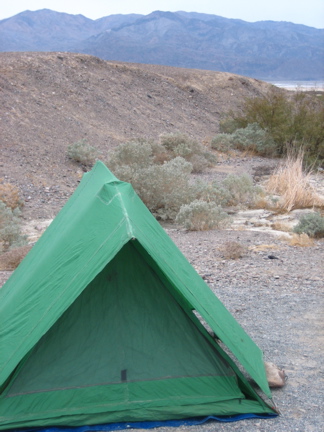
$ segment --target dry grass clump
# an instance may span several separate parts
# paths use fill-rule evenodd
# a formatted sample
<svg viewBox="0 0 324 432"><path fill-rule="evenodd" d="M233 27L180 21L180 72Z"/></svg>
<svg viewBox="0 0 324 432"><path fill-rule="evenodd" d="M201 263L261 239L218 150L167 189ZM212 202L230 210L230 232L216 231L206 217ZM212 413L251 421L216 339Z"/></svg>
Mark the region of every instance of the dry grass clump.
<svg viewBox="0 0 324 432"><path fill-rule="evenodd" d="M265 209L274 211L278 212L278 203L279 199L277 198L270 197L265 195L261 192L256 198L254 204L251 208L260 209Z"/></svg>
<svg viewBox="0 0 324 432"><path fill-rule="evenodd" d="M2 178L1 180L0 178L0 201L4 202L7 207L11 208L11 210L18 208L23 206L23 202L20 196L19 189L15 186L10 183L5 183Z"/></svg>
<svg viewBox="0 0 324 432"><path fill-rule="evenodd" d="M287 232L291 232L292 230L291 226L287 223L280 221L275 221L271 226L272 229L278 231Z"/></svg>
<svg viewBox="0 0 324 432"><path fill-rule="evenodd" d="M254 252L261 252L271 250L275 250L279 249L277 245L273 244L262 244L260 245L254 245L249 247L248 249Z"/></svg>
<svg viewBox="0 0 324 432"><path fill-rule="evenodd" d="M247 248L243 245L237 242L233 241L227 241L220 249L220 251L223 257L223 258L228 259L233 259L233 260L241 258L246 255L247 251Z"/></svg>
<svg viewBox="0 0 324 432"><path fill-rule="evenodd" d="M324 201L316 192L310 184L310 178L312 174L312 170L305 171L303 168L303 160L304 154L302 150L296 155L288 154L286 161L272 174L266 184L266 190L270 193L276 194L281 196L281 199L277 202L277 207L282 210L290 211L297 208L324 207Z"/></svg>
<svg viewBox="0 0 324 432"><path fill-rule="evenodd" d="M311 238L306 234L305 233L299 234L294 233L290 239L289 237L288 243L289 245L294 246L305 247L309 247L314 246L315 242L314 239Z"/></svg>
<svg viewBox="0 0 324 432"><path fill-rule="evenodd" d="M31 245L26 245L8 251L0 255L0 270L3 271L10 271L15 269L20 263L29 251L31 249Z"/></svg>

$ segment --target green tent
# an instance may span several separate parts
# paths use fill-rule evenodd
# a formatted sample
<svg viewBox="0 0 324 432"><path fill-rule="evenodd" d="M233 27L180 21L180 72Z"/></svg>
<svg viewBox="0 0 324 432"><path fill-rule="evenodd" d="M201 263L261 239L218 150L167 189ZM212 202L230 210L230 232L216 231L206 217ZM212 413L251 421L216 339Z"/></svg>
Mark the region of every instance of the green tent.
<svg viewBox="0 0 324 432"><path fill-rule="evenodd" d="M136 194L130 184L119 180L99 161L90 173L85 174L74 194L0 291L0 429L53 426L77 426L132 421L178 419L210 415L224 416L248 413L271 415L275 410L260 398L233 361L210 335L197 317L201 316L268 397L272 397L266 379L261 352L187 261Z"/></svg>

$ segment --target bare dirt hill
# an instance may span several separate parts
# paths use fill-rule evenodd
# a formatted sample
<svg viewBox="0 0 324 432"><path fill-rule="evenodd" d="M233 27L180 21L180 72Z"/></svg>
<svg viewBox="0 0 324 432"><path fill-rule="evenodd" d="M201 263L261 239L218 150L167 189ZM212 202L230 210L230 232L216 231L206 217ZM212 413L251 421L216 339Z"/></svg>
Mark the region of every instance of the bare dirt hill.
<svg viewBox="0 0 324 432"><path fill-rule="evenodd" d="M91 56L66 53L0 53L0 116L1 120L0 143L1 154L0 177L19 186L26 200L34 200L34 196L39 198L35 204L42 209L42 217L54 216L45 209L50 187L60 207L74 189L81 174L78 167L68 160L66 152L68 146L82 139L101 150L105 156L117 144L133 138L145 137L157 139L161 133L182 132L201 141L209 142L218 130L220 117L226 110L239 108L244 98L265 93L270 85L260 81L231 74L168 67L109 62Z"/></svg>

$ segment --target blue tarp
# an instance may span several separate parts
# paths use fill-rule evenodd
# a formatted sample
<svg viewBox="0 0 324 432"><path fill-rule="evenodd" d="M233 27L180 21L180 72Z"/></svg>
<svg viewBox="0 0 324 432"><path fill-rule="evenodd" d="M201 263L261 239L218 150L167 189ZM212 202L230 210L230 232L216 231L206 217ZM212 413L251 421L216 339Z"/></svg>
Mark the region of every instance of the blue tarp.
<svg viewBox="0 0 324 432"><path fill-rule="evenodd" d="M263 415L243 414L242 415L218 417L214 416L177 420L164 421L134 422L113 423L89 426L71 427L57 427L43 428L23 429L10 430L10 432L96 432L103 431L107 432L128 429L148 429L160 427L169 427L190 426L202 424L208 421L231 422L235 422L240 420L257 418L260 419L270 419L278 416L275 414Z"/></svg>

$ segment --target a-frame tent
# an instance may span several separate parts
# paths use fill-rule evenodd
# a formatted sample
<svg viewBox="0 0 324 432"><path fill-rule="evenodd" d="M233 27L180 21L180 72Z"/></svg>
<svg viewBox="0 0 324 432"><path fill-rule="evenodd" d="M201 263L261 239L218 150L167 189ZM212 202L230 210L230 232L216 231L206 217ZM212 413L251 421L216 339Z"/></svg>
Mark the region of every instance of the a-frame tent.
<svg viewBox="0 0 324 432"><path fill-rule="evenodd" d="M263 364L262 353L188 262L136 194L130 184L118 180L100 161L85 175L75 192L49 227L0 291L0 429L53 426L76 426L120 422L176 419L212 415L224 416L249 413L271 416L275 410L261 399L235 364L209 334L197 318L195 311L203 318L267 396L271 398Z"/></svg>

